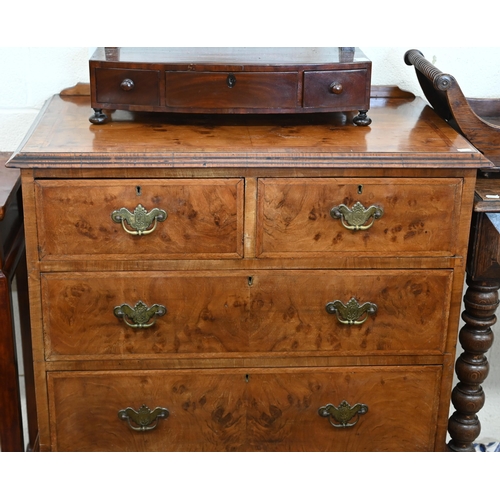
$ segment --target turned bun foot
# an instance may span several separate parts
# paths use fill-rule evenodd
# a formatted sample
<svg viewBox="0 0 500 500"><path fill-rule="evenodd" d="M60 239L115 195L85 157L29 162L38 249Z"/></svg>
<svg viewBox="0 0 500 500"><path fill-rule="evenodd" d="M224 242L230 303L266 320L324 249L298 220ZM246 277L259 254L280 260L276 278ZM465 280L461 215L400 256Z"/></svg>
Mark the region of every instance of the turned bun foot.
<svg viewBox="0 0 500 500"><path fill-rule="evenodd" d="M94 124L100 124L104 123L107 119L107 115L101 111L103 110L101 109L94 109L94 113L89 119L90 122Z"/></svg>
<svg viewBox="0 0 500 500"><path fill-rule="evenodd" d="M367 110L360 110L358 114L358 115L353 118L353 123L358 126L367 126L371 124L372 122L371 117L370 119L367 115Z"/></svg>

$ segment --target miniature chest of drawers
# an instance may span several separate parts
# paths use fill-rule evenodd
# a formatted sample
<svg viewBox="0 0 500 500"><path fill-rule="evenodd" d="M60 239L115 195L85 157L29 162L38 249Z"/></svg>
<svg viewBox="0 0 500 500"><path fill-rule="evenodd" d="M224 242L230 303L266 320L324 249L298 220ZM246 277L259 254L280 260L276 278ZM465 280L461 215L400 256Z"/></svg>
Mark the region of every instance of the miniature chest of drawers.
<svg viewBox="0 0 500 500"><path fill-rule="evenodd" d="M419 100L386 90L371 100L372 127L355 127L345 113L291 116L190 116L114 112L108 124L88 125L88 97L54 96L10 164L22 168L40 445L45 451L250 451L329 451L444 450L476 168L487 168L490 163Z"/></svg>
<svg viewBox="0 0 500 500"><path fill-rule="evenodd" d="M350 111L359 111L352 121L360 126L370 125L371 121L367 114L370 104L371 61L359 49L352 47L262 48L256 47L196 48L143 48L117 47L113 48L98 48L89 61L92 115L89 120L95 124L105 123L107 116L102 110L125 110L174 113L287 114Z"/></svg>

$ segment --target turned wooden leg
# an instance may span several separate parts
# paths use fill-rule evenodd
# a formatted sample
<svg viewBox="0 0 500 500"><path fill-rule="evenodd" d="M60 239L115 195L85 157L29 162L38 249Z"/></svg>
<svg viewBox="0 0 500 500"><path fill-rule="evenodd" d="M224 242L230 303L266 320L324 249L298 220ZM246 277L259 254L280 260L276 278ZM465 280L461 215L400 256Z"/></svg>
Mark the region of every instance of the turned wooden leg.
<svg viewBox="0 0 500 500"><path fill-rule="evenodd" d="M453 451L475 451L473 443L480 433L481 428L477 413L483 406L485 401L485 396L481 385L487 377L489 369L489 364L485 354L491 347L493 342L493 333L491 328L496 322L495 313L499 303L498 296L500 282L477 282L467 279L468 286L464 299L465 311L461 314L465 324L459 333L459 340L464 351L457 360L455 367L456 373L459 380L452 393L452 403L456 410L450 418L448 425L448 431L451 437L448 447Z"/></svg>
<svg viewBox="0 0 500 500"><path fill-rule="evenodd" d="M372 122L371 117L370 119L367 115L367 110L360 110L358 114L358 115L353 118L353 123L358 126L367 126L371 124Z"/></svg>

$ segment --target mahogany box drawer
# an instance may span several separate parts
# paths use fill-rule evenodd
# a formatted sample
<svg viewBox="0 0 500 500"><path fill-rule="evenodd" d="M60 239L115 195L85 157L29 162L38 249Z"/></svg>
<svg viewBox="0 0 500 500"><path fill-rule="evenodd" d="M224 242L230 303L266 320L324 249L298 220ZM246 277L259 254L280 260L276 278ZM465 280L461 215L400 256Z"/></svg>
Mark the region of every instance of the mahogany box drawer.
<svg viewBox="0 0 500 500"><path fill-rule="evenodd" d="M98 103L111 104L124 104L134 106L160 106L160 71L151 70L95 68L95 100Z"/></svg>
<svg viewBox="0 0 500 500"><path fill-rule="evenodd" d="M175 272L89 273L45 273L41 278L46 355L48 360L163 358L168 355L190 357L225 356L241 353L258 357L288 354L345 356L356 355L442 354L448 325L448 315L452 281L452 270L439 270L263 271Z"/></svg>
<svg viewBox="0 0 500 500"><path fill-rule="evenodd" d="M243 246L243 181L239 179L189 180L139 180L35 180L40 259L55 260L138 258L143 259L242 258Z"/></svg>
<svg viewBox="0 0 500 500"><path fill-rule="evenodd" d="M233 112L238 108L272 109L289 108L296 108L298 96L298 72L216 72L166 71L166 95L165 99L167 107L200 110L227 109L228 112Z"/></svg>
<svg viewBox="0 0 500 500"><path fill-rule="evenodd" d="M335 70L333 71L308 71L304 72L304 100L303 104L304 108L329 108L340 111L352 109L363 109L368 110L370 106L370 77L367 73L367 70Z"/></svg>
<svg viewBox="0 0 500 500"><path fill-rule="evenodd" d="M315 179L276 179L262 178L258 182L257 257L321 257L342 252L352 255L380 255L389 256L408 255L447 256L456 254L456 228L459 223L462 183L461 179L394 179L388 180L366 178L352 179L331 178Z"/></svg>
<svg viewBox="0 0 500 500"><path fill-rule="evenodd" d="M47 375L48 380L51 442L53 451L376 451L432 451L435 446L436 423L442 366L412 366L408 367L364 367L272 369L231 369L118 372L52 372Z"/></svg>

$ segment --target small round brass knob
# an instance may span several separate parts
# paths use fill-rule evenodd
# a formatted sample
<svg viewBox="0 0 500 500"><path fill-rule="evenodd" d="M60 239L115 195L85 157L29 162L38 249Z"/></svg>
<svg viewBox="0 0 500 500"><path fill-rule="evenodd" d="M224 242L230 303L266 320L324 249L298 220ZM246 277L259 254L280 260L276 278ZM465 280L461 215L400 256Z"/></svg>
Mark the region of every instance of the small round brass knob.
<svg viewBox="0 0 500 500"><path fill-rule="evenodd" d="M123 80L120 85L121 89L125 91L131 91L134 87L135 85L132 79L127 78Z"/></svg>
<svg viewBox="0 0 500 500"><path fill-rule="evenodd" d="M329 88L331 93L336 94L341 94L343 91L343 85L337 82L333 82L330 86Z"/></svg>

